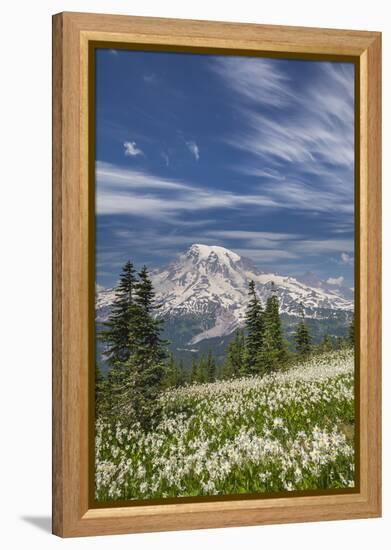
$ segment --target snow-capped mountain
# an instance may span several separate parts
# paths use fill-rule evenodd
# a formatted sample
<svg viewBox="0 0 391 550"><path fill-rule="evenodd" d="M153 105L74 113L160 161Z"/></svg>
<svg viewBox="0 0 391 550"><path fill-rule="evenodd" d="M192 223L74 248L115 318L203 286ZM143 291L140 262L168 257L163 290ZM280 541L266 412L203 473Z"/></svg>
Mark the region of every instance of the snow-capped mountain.
<svg viewBox="0 0 391 550"><path fill-rule="evenodd" d="M190 249L165 268L153 271L151 275L156 295L156 300L161 306L158 314L170 322L175 320L192 326L186 331L188 344L195 344L207 339L229 335L237 328L243 325L248 299L248 282L254 280L258 294L264 304L270 294L273 282L279 299L281 312L293 316L299 315L303 304L305 317L316 319L329 318L336 311L352 312L353 301L343 296L339 288L333 289L319 281L313 287L293 277L260 271L250 260L241 257L236 253L223 247L193 244ZM98 322L104 320L107 316L114 297L113 288L97 291L96 309Z"/></svg>

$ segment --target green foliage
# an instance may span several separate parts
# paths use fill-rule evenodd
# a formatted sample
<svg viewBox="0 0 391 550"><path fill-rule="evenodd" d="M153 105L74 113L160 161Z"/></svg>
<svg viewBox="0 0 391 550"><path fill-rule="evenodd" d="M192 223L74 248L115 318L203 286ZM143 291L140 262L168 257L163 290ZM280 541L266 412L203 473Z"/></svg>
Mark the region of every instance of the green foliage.
<svg viewBox="0 0 391 550"><path fill-rule="evenodd" d="M284 340L279 312L279 305L277 296L275 290L274 283L272 283L271 296L268 298L264 314L264 325L263 346L259 353L257 358L260 363L263 372L271 372L277 370L286 363L288 357L287 350L287 342Z"/></svg>
<svg viewBox="0 0 391 550"><path fill-rule="evenodd" d="M137 281L133 264L129 260L124 266L120 275L118 284L115 289L115 297L108 320L103 324L104 328L99 335L100 340L105 344L105 354L108 363L112 366L119 362L123 362L128 359L132 351L129 339L129 323L132 317L132 310L134 303L134 294L136 282Z"/></svg>
<svg viewBox="0 0 391 550"><path fill-rule="evenodd" d="M304 310L302 305L301 319L297 326L295 334L295 339L296 351L300 357L304 358L308 356L311 352L311 339L308 327L305 321L304 314Z"/></svg>
<svg viewBox="0 0 391 550"><path fill-rule="evenodd" d="M341 351L339 350L343 350L346 347L347 343L345 339L340 336L338 336L335 341L335 349Z"/></svg>
<svg viewBox="0 0 391 550"><path fill-rule="evenodd" d="M116 290L116 297L110 314L99 337L105 345L105 352L110 368L105 378L97 367L96 376L96 415L114 423L119 419L123 425L136 423L145 431L150 431L161 419L160 397L162 390L196 383L201 384L215 381L219 378L228 379L252 375L265 375L286 368L287 363L294 364L294 356L302 359L310 356L313 351L324 353L334 349L333 341L327 334L316 349L312 347L309 325L305 320L303 310L294 335L296 354L289 354L287 343L284 338L277 294L273 283L264 309L256 292L254 280L249 282L249 298L245 322L245 330L238 330L226 349L222 362L218 364L210 348L206 354L192 360L191 372L187 373L182 359L176 360L173 353L167 354L167 342L161 336L164 322L157 314L159 307L155 302L155 293L146 265L137 275L131 262L127 262L123 267ZM341 350L346 347L346 340L340 338L335 341L335 348ZM349 342L354 341L354 317L349 332Z"/></svg>
<svg viewBox="0 0 391 550"><path fill-rule="evenodd" d="M268 376L217 382L216 386L196 384L166 392L161 399L164 413L161 421L148 435L133 425L130 429L114 428L103 422L97 422L96 469L95 496L100 501L249 493L263 493L345 488L354 486L354 423L355 417L354 394L354 356L350 348L345 351L313 356L288 372Z"/></svg>
<svg viewBox="0 0 391 550"><path fill-rule="evenodd" d="M196 360L197 359L193 359L192 364L190 378L190 382L193 383L197 381L198 371L198 364Z"/></svg>
<svg viewBox="0 0 391 550"><path fill-rule="evenodd" d="M105 383L99 382L99 406L96 411L114 420L119 419L124 423L137 421L145 429L149 429L159 418L158 395L169 376L166 371L166 342L161 339L162 321L154 318L153 313L158 308L154 302L154 292L147 268L143 266L136 279L133 265L128 261L124 266L116 292L116 299L105 330L101 334L101 339L107 343L110 367Z"/></svg>
<svg viewBox="0 0 391 550"><path fill-rule="evenodd" d="M225 360L223 364L221 376L223 378L235 378L244 375L246 372L246 346L244 332L239 330L235 332L235 336L228 346Z"/></svg>
<svg viewBox="0 0 391 550"><path fill-rule="evenodd" d="M245 324L247 336L246 337L246 373L251 374L259 372L259 367L257 359L259 354L259 350L262 349L264 328L263 311L262 306L255 290L255 283L251 280L249 283L249 289L248 293L249 297L249 301L246 313L246 317Z"/></svg>
<svg viewBox="0 0 391 550"><path fill-rule="evenodd" d="M166 366L164 378L163 383L163 387L167 388L172 387L177 385L177 370L173 353L170 353L169 356Z"/></svg>
<svg viewBox="0 0 391 550"><path fill-rule="evenodd" d="M109 394L107 390L107 379L103 375L98 365L96 363L95 370L95 412L97 416L101 416L106 415L109 408L108 397Z"/></svg>
<svg viewBox="0 0 391 550"><path fill-rule="evenodd" d="M170 353L169 356L168 361L166 364L163 385L164 388L176 387L183 386L186 382L187 379L185 369L181 358L177 364L176 362L173 353Z"/></svg>
<svg viewBox="0 0 391 550"><path fill-rule="evenodd" d="M353 314L351 323L349 327L349 331L348 338L350 345L353 346L355 345L355 318L354 314Z"/></svg>
<svg viewBox="0 0 391 550"><path fill-rule="evenodd" d="M187 381L187 377L182 357L177 365L176 363L176 386L181 386L185 385Z"/></svg>
<svg viewBox="0 0 391 550"><path fill-rule="evenodd" d="M331 335L326 334L323 338L321 342L318 347L318 352L321 353L325 353L333 350L334 349L333 342L330 336Z"/></svg>
<svg viewBox="0 0 391 550"><path fill-rule="evenodd" d="M206 362L205 371L206 376L206 380L209 382L213 382L216 378L216 366L214 358L212 354L211 350L209 350Z"/></svg>

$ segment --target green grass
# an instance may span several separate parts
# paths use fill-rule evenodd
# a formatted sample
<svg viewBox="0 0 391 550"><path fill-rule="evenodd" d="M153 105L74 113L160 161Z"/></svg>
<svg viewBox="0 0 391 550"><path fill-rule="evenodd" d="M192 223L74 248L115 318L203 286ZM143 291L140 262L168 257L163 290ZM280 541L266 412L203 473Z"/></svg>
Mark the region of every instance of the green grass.
<svg viewBox="0 0 391 550"><path fill-rule="evenodd" d="M163 419L152 433L144 434L137 425L125 429L118 423L115 429L98 420L96 428L96 500L141 499L166 497L255 493L352 487L354 483L354 442L353 353L350 349L315 357L287 372L260 378L256 377L194 385L168 391L161 396L164 412Z"/></svg>

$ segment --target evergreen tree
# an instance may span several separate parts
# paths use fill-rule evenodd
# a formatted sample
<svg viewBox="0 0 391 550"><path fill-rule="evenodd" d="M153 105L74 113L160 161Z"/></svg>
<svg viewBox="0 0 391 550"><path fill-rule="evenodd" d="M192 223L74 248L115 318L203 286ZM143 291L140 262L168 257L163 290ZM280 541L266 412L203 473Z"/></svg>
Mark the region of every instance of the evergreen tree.
<svg viewBox="0 0 391 550"><path fill-rule="evenodd" d="M170 353L168 359L166 366L163 384L165 388L173 387L177 385L177 365L176 365L173 353Z"/></svg>
<svg viewBox="0 0 391 550"><path fill-rule="evenodd" d="M304 313L304 309L301 303L301 319L297 325L296 332L294 337L296 346L296 351L301 357L305 358L310 354L311 350L311 339L308 327L305 322Z"/></svg>
<svg viewBox="0 0 391 550"><path fill-rule="evenodd" d="M132 315L134 300L134 292L136 281L135 269L129 260L124 266L120 275L118 284L115 289L115 298L107 321L103 323L104 329L100 332L99 337L105 344L105 355L110 366L112 366L117 363L126 361L129 357L131 353L131 347L129 339L129 325Z"/></svg>
<svg viewBox="0 0 391 550"><path fill-rule="evenodd" d="M106 416L108 410L109 404L108 402L109 398L109 393L107 385L107 380L103 375L97 363L96 365L95 372L95 413L97 417Z"/></svg>
<svg viewBox="0 0 391 550"><path fill-rule="evenodd" d="M214 358L212 354L211 350L209 350L206 362L206 369L205 367L206 375L206 381L211 382L215 381L216 377L216 366Z"/></svg>
<svg viewBox="0 0 391 550"><path fill-rule="evenodd" d="M236 377L246 374L245 355L245 340L243 331L236 331L234 339L230 343L227 348L226 357L223 368L223 375L225 378Z"/></svg>
<svg viewBox="0 0 391 550"><path fill-rule="evenodd" d="M127 261L122 271L116 290L116 297L108 320L100 336L106 344L105 352L111 367L104 382L98 376L97 403L108 419L114 422L120 419L122 423L138 421L144 429L148 429L158 420L160 411L158 396L160 391L165 383L175 383L175 363L171 357L167 364L166 342L161 339L162 321L155 318L154 313L159 307L155 305L153 287L146 267L142 267L137 279L132 263ZM105 399L101 398L104 389Z"/></svg>
<svg viewBox="0 0 391 550"><path fill-rule="evenodd" d="M233 377L232 365L228 356L229 355L226 355L224 361L220 367L219 370L219 377L224 380L229 379Z"/></svg>
<svg viewBox="0 0 391 550"><path fill-rule="evenodd" d="M245 325L247 334L246 341L246 373L252 374L258 372L257 356L262 348L264 327L263 312L262 306L256 293L254 280L249 282L249 289L248 293L250 300L247 308Z"/></svg>
<svg viewBox="0 0 391 550"><path fill-rule="evenodd" d="M336 342L335 346L337 350L341 350L345 348L346 346L346 344L345 339L340 336L338 336L336 340Z"/></svg>
<svg viewBox="0 0 391 550"><path fill-rule="evenodd" d="M354 314L353 314L351 322L349 326L349 331L348 338L350 345L354 347L355 343L355 318Z"/></svg>
<svg viewBox="0 0 391 550"><path fill-rule="evenodd" d="M325 334L319 345L319 350L321 353L325 353L333 350L333 343L331 338L329 334Z"/></svg>
<svg viewBox="0 0 391 550"><path fill-rule="evenodd" d="M265 320L265 327L262 347L259 351L257 355L256 364L256 372L262 375L270 373L278 369L279 364L278 357L278 353L274 346L273 339L273 332L271 328L269 320Z"/></svg>
<svg viewBox="0 0 391 550"><path fill-rule="evenodd" d="M190 382L193 383L197 382L198 376L198 364L195 358L192 360L192 364L190 376Z"/></svg>
<svg viewBox="0 0 391 550"><path fill-rule="evenodd" d="M263 317L264 322L263 333L263 339L262 346L257 356L258 371L262 373L268 373L276 370L285 364L288 356L287 349L287 344L283 336L282 327L279 312L279 303L274 284L272 281L271 290L271 294L268 299Z"/></svg>
<svg viewBox="0 0 391 550"><path fill-rule="evenodd" d="M128 360L126 365L132 374L129 378L133 381L133 395L134 413L137 419L144 428L148 428L157 421L160 411L157 397L162 387L165 374L165 360L167 356L165 347L168 343L161 339L162 321L153 317L153 313L159 308L154 301L155 295L147 269L145 265L138 274L139 279L135 286L135 305L129 325L129 337L133 351L132 355Z"/></svg>
<svg viewBox="0 0 391 550"><path fill-rule="evenodd" d="M197 373L197 377L196 379L198 383L205 383L207 380L207 361L203 355L198 362Z"/></svg>
<svg viewBox="0 0 391 550"><path fill-rule="evenodd" d="M181 357L176 367L176 384L177 386L181 386L185 385L186 381L186 373L183 361L183 358Z"/></svg>
<svg viewBox="0 0 391 550"><path fill-rule="evenodd" d="M134 409L134 390L136 383L136 369L131 365L132 355L124 362L116 362L107 372L106 386L107 390L105 402L106 406L104 415L107 421L111 421L115 425L119 419L123 424L131 424L135 418Z"/></svg>
<svg viewBox="0 0 391 550"><path fill-rule="evenodd" d="M274 283L272 281L271 286L271 295L267 301L267 304L265 312L265 322L268 322L272 335L273 345L277 352L279 362L282 363L286 360L287 354L287 346L283 334L279 310L279 303Z"/></svg>

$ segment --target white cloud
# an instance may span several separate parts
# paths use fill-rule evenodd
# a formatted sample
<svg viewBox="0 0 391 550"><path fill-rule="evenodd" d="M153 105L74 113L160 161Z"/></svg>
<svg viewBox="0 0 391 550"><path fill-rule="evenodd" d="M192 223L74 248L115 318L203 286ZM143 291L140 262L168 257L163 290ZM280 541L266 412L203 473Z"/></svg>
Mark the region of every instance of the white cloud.
<svg viewBox="0 0 391 550"><path fill-rule="evenodd" d="M261 194L255 195L246 195L210 188L199 187L176 180L172 180L156 176L145 171L130 169L123 169L111 164L97 161L96 166L97 206L97 213L104 214L127 213L149 217L155 217L169 221L169 218L177 218L179 212L205 210L215 208L224 208L239 209L249 205L256 207L273 207L278 209L279 205L271 198Z"/></svg>
<svg viewBox="0 0 391 550"><path fill-rule="evenodd" d="M334 239L318 240L315 239L311 240L301 240L296 242L297 246L302 252L302 253L320 255L324 253L328 253L339 252L342 250L353 250L354 244L353 239Z"/></svg>
<svg viewBox="0 0 391 550"><path fill-rule="evenodd" d="M347 253L346 252L342 252L340 256L341 260L342 263L345 264L349 265L353 264L353 257Z"/></svg>
<svg viewBox="0 0 391 550"><path fill-rule="evenodd" d="M342 276L334 278L332 277L331 277L326 280L326 283L333 285L342 286L342 285L344 281L344 277Z"/></svg>
<svg viewBox="0 0 391 550"><path fill-rule="evenodd" d="M224 239L230 239L239 241L243 241L241 245L249 249L266 249L269 251L279 245L281 245L281 249L285 248L285 243L289 242L289 246L291 246L293 241L299 237L298 235L285 233L256 231L234 230L216 230L212 232L215 237L220 237Z"/></svg>
<svg viewBox="0 0 391 550"><path fill-rule="evenodd" d="M318 63L312 85L305 89L298 91L293 89L290 79L284 70L284 60L267 60L255 58L247 59L233 57L220 59L210 67L221 76L227 85L237 93L239 110L247 124L247 130L242 136L238 135L231 143L257 155L264 155L290 162L303 162L317 166L321 161L353 167L354 158L354 89L353 66L348 64ZM258 107L279 106L281 111L260 115Z"/></svg>
<svg viewBox="0 0 391 550"><path fill-rule="evenodd" d="M214 59L211 65L211 69L219 75L234 91L243 96L249 101L279 107L289 104L294 98L293 94L289 88L289 78L278 69L276 63L270 60L257 58L233 57L219 57Z"/></svg>
<svg viewBox="0 0 391 550"><path fill-rule="evenodd" d="M135 157L133 156L143 155L143 154L142 150L137 147L136 142L125 141L123 144L125 157L126 156L130 156Z"/></svg>
<svg viewBox="0 0 391 550"><path fill-rule="evenodd" d="M244 165L237 165L236 170L252 176L274 180L269 183L262 182L262 190L283 207L335 213L353 213L354 153L354 81L353 64L319 62L315 66L311 85L298 91L292 85L292 81L285 70L285 60L246 59L233 57L220 59L211 65L211 69L222 78L225 84L235 92L236 111L244 124L236 130L235 137L227 136L223 140L233 147L251 155Z"/></svg>
<svg viewBox="0 0 391 550"><path fill-rule="evenodd" d="M153 84L157 82L157 78L156 74L152 73L148 73L143 75L143 80L148 84Z"/></svg>
<svg viewBox="0 0 391 550"><path fill-rule="evenodd" d="M124 168L108 163L96 161L96 175L97 185L99 189L112 188L120 188L124 187L128 190L137 189L144 190L148 189L173 190L187 190L196 189L186 184L176 180L171 180L153 175L141 170L137 170L130 168Z"/></svg>
<svg viewBox="0 0 391 550"><path fill-rule="evenodd" d="M350 193L345 191L339 184L334 185L331 181L327 187L315 186L303 181L293 179L291 180L282 180L277 183L265 183L260 186L260 191L270 198L282 208L306 210L313 213L320 212L342 213L353 214L354 207L352 198L349 199Z"/></svg>
<svg viewBox="0 0 391 550"><path fill-rule="evenodd" d="M341 263L345 264L346 265L353 265L354 261L353 255L351 255L346 252L342 252L341 255Z"/></svg>
<svg viewBox="0 0 391 550"><path fill-rule="evenodd" d="M246 108L243 113L248 125L247 131L227 141L232 145L247 151L263 159L267 159L275 165L282 161L290 163L305 163L303 168L311 172L314 167L318 169L320 163L331 163L335 165L353 167L354 159L354 148L353 144L354 134L353 124L346 124L345 128L337 130L335 126L328 123L326 114L323 118L307 109L303 109L300 116L296 118L287 118L282 120L274 119L269 116L258 114Z"/></svg>
<svg viewBox="0 0 391 550"><path fill-rule="evenodd" d="M195 158L198 161L200 157L200 153L199 148L195 141L187 141L185 142L187 147L191 153Z"/></svg>
<svg viewBox="0 0 391 550"><path fill-rule="evenodd" d="M280 260L286 260L296 259L300 257L293 252L285 250L276 249L272 250L268 249L238 248L235 248L235 252L244 257L249 258L256 262L267 263L274 262Z"/></svg>

